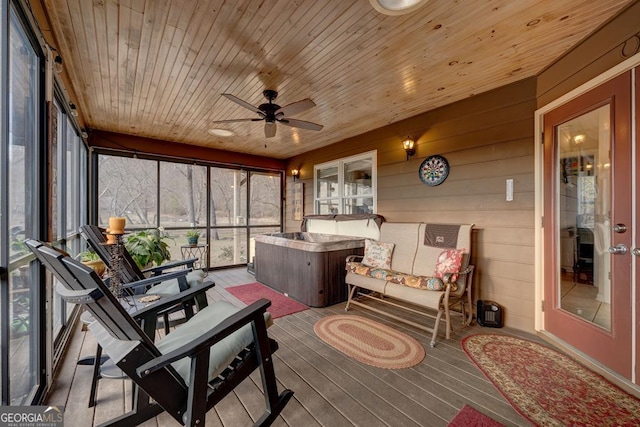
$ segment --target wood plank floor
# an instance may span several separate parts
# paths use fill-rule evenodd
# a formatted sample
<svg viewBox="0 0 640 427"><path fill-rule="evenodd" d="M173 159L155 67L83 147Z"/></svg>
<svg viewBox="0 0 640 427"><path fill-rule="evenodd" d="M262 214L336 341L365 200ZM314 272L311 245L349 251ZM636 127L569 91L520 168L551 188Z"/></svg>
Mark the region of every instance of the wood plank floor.
<svg viewBox="0 0 640 427"><path fill-rule="evenodd" d="M461 350L460 341L466 335L480 332L507 333L539 341L535 336L508 329L487 329L476 325L454 334L450 341L440 340L435 348L429 348L430 338L422 331L403 325L356 306L348 312L368 317L407 333L421 342L428 354L421 363L409 369L387 370L361 364L335 350L317 338L313 331L314 322L325 316L344 313L344 303L321 309L313 308L275 320L268 333L280 344L274 360L279 389L288 388L296 393L274 424L278 426L445 426L466 403L507 426L531 425L513 409ZM82 427L97 425L130 409L131 384L129 380L100 380L96 406L92 409L87 406L93 367L75 364L79 358L95 353L95 341L90 332L83 332L78 324L54 385L47 399L47 405L65 405L65 420L71 425ZM262 413L264 406L259 373L255 373L207 414L206 425L232 427L251 425ZM208 292L211 300L224 298L242 306L224 287L254 282L254 277L243 268L210 272L209 276L217 285ZM175 426L179 424L165 413L142 425L147 426Z"/></svg>

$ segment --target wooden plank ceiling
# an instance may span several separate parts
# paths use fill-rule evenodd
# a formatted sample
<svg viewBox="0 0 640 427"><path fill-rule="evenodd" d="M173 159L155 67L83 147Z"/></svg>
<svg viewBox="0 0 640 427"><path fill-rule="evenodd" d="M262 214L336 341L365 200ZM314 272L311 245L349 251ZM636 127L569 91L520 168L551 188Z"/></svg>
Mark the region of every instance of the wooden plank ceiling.
<svg viewBox="0 0 640 427"><path fill-rule="evenodd" d="M348 1L338 0L41 0L52 28L56 48L64 59L64 71L71 82L81 120L88 129L96 129L279 158L286 158L349 138L461 99L534 75L630 3L625 0L562 0L430 1L414 13L390 17L376 12L367 0ZM264 102L263 89L278 90L277 103L281 106L310 97L318 106L291 117L324 125L321 131L298 129L278 124L276 137L265 139L263 121L215 125L212 121L240 118L258 118L256 114L220 95L227 92L256 106ZM222 127L236 132L234 137L220 138L206 133L211 127Z"/></svg>

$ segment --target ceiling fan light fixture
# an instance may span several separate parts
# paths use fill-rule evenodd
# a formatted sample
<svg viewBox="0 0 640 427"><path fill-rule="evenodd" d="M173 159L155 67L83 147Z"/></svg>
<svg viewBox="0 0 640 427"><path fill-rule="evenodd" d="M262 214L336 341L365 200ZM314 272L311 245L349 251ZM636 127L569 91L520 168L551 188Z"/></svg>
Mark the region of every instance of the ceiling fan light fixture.
<svg viewBox="0 0 640 427"><path fill-rule="evenodd" d="M264 131L266 139L276 136L276 122L295 128L299 128L317 131L321 130L323 126L318 124L292 118L289 116L300 113L316 106L312 100L307 98L281 107L281 106L272 102L278 97L277 91L267 89L262 92L268 102L256 107L249 103L229 93L223 93L222 96L251 111L258 114L259 118L250 118L230 119L211 122L216 124L223 123L227 123L255 121L265 121Z"/></svg>
<svg viewBox="0 0 640 427"><path fill-rule="evenodd" d="M218 128L213 128L208 130L208 133L215 136L224 137L230 137L236 135L231 131L226 129Z"/></svg>
<svg viewBox="0 0 640 427"><path fill-rule="evenodd" d="M391 15L400 15L412 12L416 10L429 1L427 0L370 0L372 7L382 14Z"/></svg>

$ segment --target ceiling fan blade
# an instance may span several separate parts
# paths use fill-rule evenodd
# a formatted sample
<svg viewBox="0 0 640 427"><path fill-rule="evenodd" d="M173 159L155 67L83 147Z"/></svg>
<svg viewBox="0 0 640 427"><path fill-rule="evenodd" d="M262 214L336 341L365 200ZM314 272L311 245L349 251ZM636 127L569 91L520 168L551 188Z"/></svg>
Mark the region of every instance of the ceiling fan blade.
<svg viewBox="0 0 640 427"><path fill-rule="evenodd" d="M279 122L288 126L310 130L319 131L323 128L323 126L315 123L294 119L287 118L285 119L280 119Z"/></svg>
<svg viewBox="0 0 640 427"><path fill-rule="evenodd" d="M265 137L268 138L274 137L276 134L276 123L274 122L267 122L266 121L264 130L265 132Z"/></svg>
<svg viewBox="0 0 640 427"><path fill-rule="evenodd" d="M225 93L222 94L222 95L241 106L250 110L251 111L261 114L263 114L261 110L260 110L256 107L250 104L231 94Z"/></svg>
<svg viewBox="0 0 640 427"><path fill-rule="evenodd" d="M317 105L310 99L305 99L287 105L282 107L275 112L276 115L287 116L291 116L300 113L309 109Z"/></svg>
<svg viewBox="0 0 640 427"><path fill-rule="evenodd" d="M231 119L215 121L209 122L212 123L230 123L239 122L256 121L260 121L264 119L258 118L241 118L239 119Z"/></svg>

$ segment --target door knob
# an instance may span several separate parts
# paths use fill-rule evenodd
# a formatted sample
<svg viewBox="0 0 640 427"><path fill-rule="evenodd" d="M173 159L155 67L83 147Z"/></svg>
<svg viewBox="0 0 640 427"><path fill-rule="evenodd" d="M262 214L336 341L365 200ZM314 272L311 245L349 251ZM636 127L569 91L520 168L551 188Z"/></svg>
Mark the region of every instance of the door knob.
<svg viewBox="0 0 640 427"><path fill-rule="evenodd" d="M627 246L621 243L615 246L611 246L608 250L610 254L626 254L628 251Z"/></svg>
<svg viewBox="0 0 640 427"><path fill-rule="evenodd" d="M616 233L622 233L626 232L627 228L625 224L617 223L619 224L615 224L612 229Z"/></svg>
<svg viewBox="0 0 640 427"><path fill-rule="evenodd" d="M635 248L632 250L632 254L635 256L640 256L640 248Z"/></svg>

